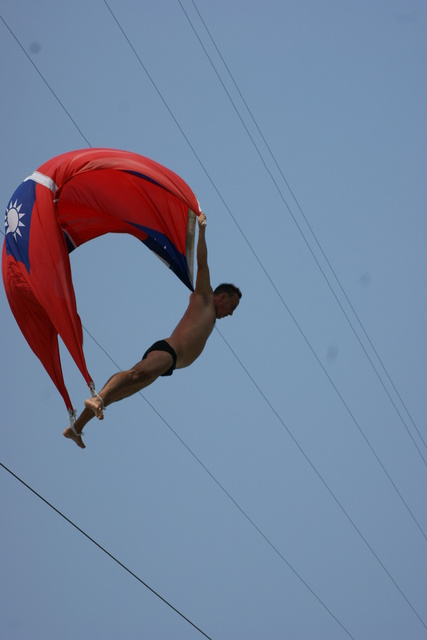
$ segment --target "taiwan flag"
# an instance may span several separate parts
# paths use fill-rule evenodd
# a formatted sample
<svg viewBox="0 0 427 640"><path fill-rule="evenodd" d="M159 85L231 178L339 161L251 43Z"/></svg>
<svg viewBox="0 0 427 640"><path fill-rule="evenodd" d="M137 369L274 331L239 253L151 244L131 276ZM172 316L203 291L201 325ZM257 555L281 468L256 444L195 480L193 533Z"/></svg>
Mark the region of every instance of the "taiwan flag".
<svg viewBox="0 0 427 640"><path fill-rule="evenodd" d="M196 216L201 212L197 199L190 188L178 175L154 161L134 153L109 149L86 149L60 155L47 162L20 184L8 202L5 217L5 237L2 259L3 282L11 310L30 347L41 361L62 396L70 414L74 412L63 378L58 342L59 334L88 385L94 388L84 357L82 325L78 314L72 279L69 253L82 244L107 233L127 233L137 238L159 257L189 289L193 289L194 240Z"/></svg>

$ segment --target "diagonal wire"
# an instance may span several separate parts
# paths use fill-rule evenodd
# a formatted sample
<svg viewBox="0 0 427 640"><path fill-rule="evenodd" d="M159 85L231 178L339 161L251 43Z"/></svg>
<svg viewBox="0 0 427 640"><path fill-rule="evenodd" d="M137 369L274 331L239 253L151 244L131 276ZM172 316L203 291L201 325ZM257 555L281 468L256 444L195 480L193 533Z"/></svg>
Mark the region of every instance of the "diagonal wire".
<svg viewBox="0 0 427 640"><path fill-rule="evenodd" d="M208 474L217 485L228 497L238 509L241 513L252 525L276 553L287 565L298 578L329 614L342 628L346 632L349 637L354 639L353 637L340 621L300 575L273 544L256 524L246 513L209 470L188 446L176 432L166 421L157 410L145 397L140 391L139 393L141 396L187 450L200 465ZM113 363L116 368L120 371L120 368L106 351L89 331L84 327L83 327L86 332L91 338ZM8 26L8 28L14 38L18 43L21 49L25 51L20 43ZM72 119L69 113L58 99L56 98L67 114ZM164 103L174 120L176 121L173 114L165 102ZM39 70L35 67L39 75L44 79ZM81 131L75 122L72 120L80 133ZM49 85L47 85L52 93L56 97L53 91ZM137 54L128 40L130 45L137 56ZM154 85L154 82L149 75L149 77ZM181 128L180 129L185 137L185 135ZM127 36L122 31L127 40ZM87 139L85 138L89 145L91 146ZM2 235L6 235L1 231ZM190 144L187 138L188 144ZM106 2L105 3L109 9Z"/></svg>
<svg viewBox="0 0 427 640"><path fill-rule="evenodd" d="M216 328L220 336L257 390L273 413L285 429L292 440L302 455L323 485L329 494L358 534L385 572L423 626L427 631L427 626L411 603L367 540L352 518L333 492L323 477L313 463L289 428L260 387L221 332ZM426 534L416 520L405 501L403 499L387 472L386 473L421 532L424 538L427 540Z"/></svg>
<svg viewBox="0 0 427 640"><path fill-rule="evenodd" d="M263 165L270 177L281 199L285 205L292 219L317 265L329 288L366 356L383 388L405 428L414 445L418 448L404 418L398 408L373 361L335 291L329 279L321 265L283 194L237 107L224 83L191 19L180 0L177 0L203 50L255 149ZM340 289L388 379L393 389L405 410L423 444L427 447L427 444L387 370L339 279L300 205L279 164L259 126L250 108L240 90L229 67L223 57L212 35L194 1L191 1L207 33L234 85L273 161L293 199L326 263L333 275Z"/></svg>
<svg viewBox="0 0 427 640"><path fill-rule="evenodd" d="M155 90L190 147L201 167L236 225L249 248L280 300L321 368L335 391L356 427L399 497L413 520L425 539L427 540L427 536L418 522L414 514L400 492L354 415L309 341L295 317L264 266L221 194L182 128L160 91L155 82L142 61L106 0L104 2L121 32L137 58ZM425 465L427 466L427 462L417 444L412 438L416 448Z"/></svg>
<svg viewBox="0 0 427 640"><path fill-rule="evenodd" d="M179 123L160 92L157 86L117 19L106 0L104 2L121 32L131 48L159 96L190 147L203 170L235 223L260 266L300 333L322 369L368 446L383 470L416 524L425 538L427 538L424 532L401 494L382 463L336 386L299 325L285 301L241 228L220 193ZM81 134L81 130L69 114L65 107L59 100L49 85L47 85L52 93L72 120ZM14 38L18 43L21 49L26 53L23 47L9 27L8 28ZM35 67L38 73L45 83L47 84L37 67ZM427 464L419 449L418 450L425 463ZM89 145L91 146L87 139L85 138Z"/></svg>
<svg viewBox="0 0 427 640"><path fill-rule="evenodd" d="M207 472L215 482L233 502L241 512L265 539L268 543L279 555L289 567L298 577L322 605L346 632L351 637L352 637L338 619L334 616L323 602L319 598L315 593L288 562L257 526L241 508L227 491L222 486L199 459L195 455L178 435L151 404L142 394L140 394L161 419L171 430L192 455ZM245 240L268 278L285 306L290 313L289 309L259 259L234 217L213 182L195 151L175 117L160 93L158 89L126 35L111 10L106 1L104 0L105 3L126 39L137 57L167 109L174 120L202 167L234 221L241 232ZM425 627L427 628L426 626L420 617L387 570L373 551L362 535L362 538L374 554L375 556L398 589L408 604ZM261 390L247 371L235 353L231 348L229 344L225 341L231 351L238 361L243 367L261 394L264 399L282 423L284 424L282 420ZM300 446L289 431L288 431L292 438L315 471L319 475L317 471L309 459L303 451ZM344 513L346 513L342 506L326 484L324 480L319 476ZM111 359L105 350L98 343L92 335L91 337L106 354ZM77 125L71 117L69 116L74 123L81 134L85 139L88 142ZM14 34L12 34L17 41L22 50L23 48ZM68 115L69 114L58 98L57 99ZM56 97L52 89L47 85L55 97ZM357 527L355 527L356 531L361 535ZM302 334L309 345L313 349L303 334ZM350 521L355 526L348 515L346 514ZM292 318L297 325L296 321L291 314ZM41 75L38 69L36 68L37 72ZM409 509L409 508L404 501L405 506ZM85 330L90 336L89 332L85 329ZM410 512L414 519L412 512ZM391 483L395 486L393 482ZM420 527L417 522L418 527ZM424 533L422 534L426 537Z"/></svg>
<svg viewBox="0 0 427 640"><path fill-rule="evenodd" d="M248 515L227 490L217 479L208 468L179 435L141 391L137 392L163 423L184 447L187 451L209 476L217 486L228 498L234 505L248 522L252 525L270 547L281 559L328 613L339 625L347 634L350 638L354 638L346 628L321 599L273 543L269 539L251 517ZM84 326L86 332L118 370L123 371L106 350ZM413 606L408 602L411 608ZM402 594L405 599L407 598Z"/></svg>
<svg viewBox="0 0 427 640"><path fill-rule="evenodd" d="M233 497L217 479L208 468L179 435L140 390L138 393L164 424L193 458L198 463L214 482L229 499L244 517L255 529L269 546L275 552L326 611L346 633L352 640L356 640L339 619L335 615L273 543L269 539L255 522L243 509ZM23 481L3 464L0 461L1 466L60 515L128 572L157 596L199 631L208 638L209 637L167 601L112 555L58 510ZM89 330L83 324L83 328L88 335L119 371L123 371L112 357ZM4 232L0 230L3 236Z"/></svg>
<svg viewBox="0 0 427 640"><path fill-rule="evenodd" d="M356 337L367 357L403 423L412 441L426 466L427 466L427 461L414 439L397 407L379 374L373 362L360 339L341 303L316 257L305 236L283 195L255 142L223 82L186 11L183 6L181 0L178 1L193 30L231 102L235 110L254 146L263 164L280 194L282 199L305 241L313 257L346 318ZM427 537L417 520L370 443L343 397L303 332L288 306L267 274L267 276L290 316L296 326L343 404L375 458L392 484L412 518L426 540ZM249 375L244 366L232 349L223 336L222 337L248 375ZM288 184L284 175L282 176L291 193L299 208L299 205ZM269 404L261 390L250 375L249 376L261 394L267 402ZM274 157L269 147L257 125L256 125L274 160ZM324 256L336 278L338 284L340 284L338 278L327 260L326 255ZM200 17L213 42L214 41L200 15ZM414 425L421 439L425 445L425 443L415 424ZM310 226L309 228L317 242L317 239ZM253 117L245 101L245 104L253 120ZM225 63L218 49L217 50L225 65ZM193 0L192 1L197 11L200 14ZM361 325L355 310L354 312ZM301 212L305 219L304 214L301 209ZM240 95L240 91L235 83Z"/></svg>
<svg viewBox="0 0 427 640"><path fill-rule="evenodd" d="M70 113L66 108L45 78L40 71L23 46L7 23L0 14L0 18L5 26L8 30L35 70L39 76L42 81L49 90L52 95L72 122L90 148L92 146Z"/></svg>
<svg viewBox="0 0 427 640"><path fill-rule="evenodd" d="M197 626L188 618L143 580L94 539L51 503L13 472L5 465L0 460L0 466L49 507L60 516L69 524L85 537L121 567L150 591L158 598L198 631L206 638L212 640L208 635Z"/></svg>
<svg viewBox="0 0 427 640"><path fill-rule="evenodd" d="M328 492L371 553L375 558L421 623L427 630L427 626L365 537L331 489L284 421L240 359L219 329L215 327L217 332L220 336L259 393L279 421L285 429L298 449ZM257 531L274 551L286 564L319 602L344 630L350 635L348 631L323 602L276 547L267 537L248 514L244 511L232 496L215 477L153 405L148 400L140 390L139 394L167 427L221 490L232 502L246 519ZM114 360L89 331L85 327L85 331L110 360L118 370L122 370ZM423 535L427 539L418 522L414 520Z"/></svg>
<svg viewBox="0 0 427 640"><path fill-rule="evenodd" d="M411 514L418 527L422 530L385 468L360 426L355 417L341 395L333 381L299 324L256 252L220 192L190 141L163 96L152 77L149 73L141 58L135 49L106 0L104 2L122 34L132 50L155 90L183 136L230 216L237 227L246 243L289 315L320 366L361 434L379 463ZM408 432L423 462L427 467L427 461L408 429Z"/></svg>
<svg viewBox="0 0 427 640"><path fill-rule="evenodd" d="M258 264L265 275L303 337L309 346L317 361L336 391L337 389L322 363L312 347L279 291L272 279L240 225L222 196L218 188L214 182L196 151L156 84L153 78L113 12L106 0L103 0L117 26L143 69L160 99L189 146L200 166L204 172L233 221ZM406 427L409 435L425 466L427 467L427 461L413 437L408 428ZM354 417L350 412L352 418L363 435L364 439L368 442L366 437ZM344 403L345 408L349 411L348 406ZM340 393L339 396L342 400Z"/></svg>

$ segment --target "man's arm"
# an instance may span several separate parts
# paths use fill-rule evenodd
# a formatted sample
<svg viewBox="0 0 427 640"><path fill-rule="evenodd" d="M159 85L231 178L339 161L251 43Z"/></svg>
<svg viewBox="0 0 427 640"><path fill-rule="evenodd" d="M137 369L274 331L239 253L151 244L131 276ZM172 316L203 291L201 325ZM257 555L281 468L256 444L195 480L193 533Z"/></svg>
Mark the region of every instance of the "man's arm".
<svg viewBox="0 0 427 640"><path fill-rule="evenodd" d="M205 236L206 232L206 217L202 212L198 218L199 231L197 249L197 271L195 293L204 296L210 296L212 293L212 288L210 282L210 274L208 264L206 238Z"/></svg>

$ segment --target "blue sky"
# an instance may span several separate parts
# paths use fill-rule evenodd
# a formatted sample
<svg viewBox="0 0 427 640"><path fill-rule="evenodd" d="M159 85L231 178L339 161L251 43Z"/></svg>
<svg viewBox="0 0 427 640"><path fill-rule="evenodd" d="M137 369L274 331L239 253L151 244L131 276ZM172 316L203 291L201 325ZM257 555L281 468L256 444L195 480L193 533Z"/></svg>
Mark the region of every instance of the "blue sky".
<svg viewBox="0 0 427 640"><path fill-rule="evenodd" d="M241 287L244 299L233 317L219 322L202 356L194 365L109 408L104 422L87 426L84 453L61 436L68 421L62 400L20 333L2 293L0 302L3 339L0 479L1 521L0 636L10 639L199 638L201 634L10 474L8 468L214 640L273 638L305 639L416 640L427 637L427 489L425 241L426 231L426 6L421 0L360 2L316 1L217 2L116 0L15 2L0 1L2 164L0 188L5 208L16 186L43 162L59 153L88 146L127 149L152 158L180 174L195 192L208 218L207 239L213 284L229 279ZM115 370L133 365L152 342L169 334L186 308L189 292L153 255L132 238L109 236L80 247L71 258L78 308L84 325L86 362L98 389ZM62 349L65 380L74 403L81 407L89 392L69 355Z"/></svg>

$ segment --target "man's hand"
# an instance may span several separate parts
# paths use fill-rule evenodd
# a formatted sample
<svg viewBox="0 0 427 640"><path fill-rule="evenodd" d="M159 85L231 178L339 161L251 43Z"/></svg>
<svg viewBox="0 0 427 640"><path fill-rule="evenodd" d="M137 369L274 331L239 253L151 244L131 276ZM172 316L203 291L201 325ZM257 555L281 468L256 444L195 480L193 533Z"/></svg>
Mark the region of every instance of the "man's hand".
<svg viewBox="0 0 427 640"><path fill-rule="evenodd" d="M207 225L207 219L204 213L202 213L198 216L197 220L198 219L199 228Z"/></svg>

